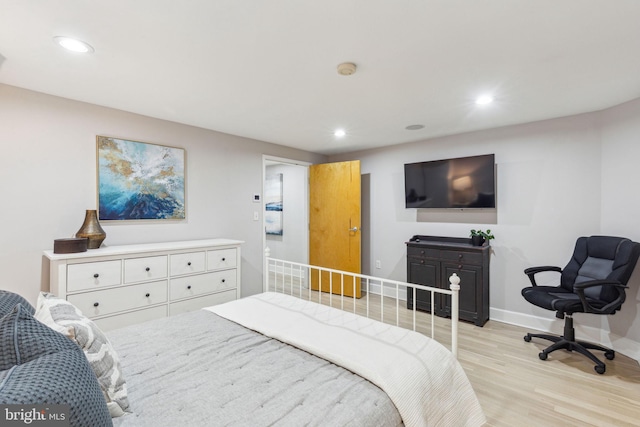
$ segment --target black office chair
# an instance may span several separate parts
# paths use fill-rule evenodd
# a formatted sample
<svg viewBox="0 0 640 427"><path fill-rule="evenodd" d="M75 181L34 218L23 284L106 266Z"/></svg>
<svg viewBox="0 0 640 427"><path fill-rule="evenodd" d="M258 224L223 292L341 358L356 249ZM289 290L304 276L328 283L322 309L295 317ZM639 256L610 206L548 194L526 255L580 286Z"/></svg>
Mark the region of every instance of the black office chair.
<svg viewBox="0 0 640 427"><path fill-rule="evenodd" d="M640 254L640 244L624 238L604 236L578 237L572 258L564 269L557 267L547 266L527 268L524 272L529 278L533 286L522 289L522 296L532 304L556 312L556 318L565 319L564 336L528 333L523 339L529 343L532 337L546 339L554 343L539 353L540 360L546 360L549 353L559 349L564 349L581 353L596 363L594 370L601 375L606 371L606 365L588 350L592 349L602 351L608 360L614 359L615 351L595 344L576 340L572 314L579 312L606 315L613 314L620 309L626 297L625 289ZM551 271L560 273L560 286L538 286L534 277L537 273Z"/></svg>

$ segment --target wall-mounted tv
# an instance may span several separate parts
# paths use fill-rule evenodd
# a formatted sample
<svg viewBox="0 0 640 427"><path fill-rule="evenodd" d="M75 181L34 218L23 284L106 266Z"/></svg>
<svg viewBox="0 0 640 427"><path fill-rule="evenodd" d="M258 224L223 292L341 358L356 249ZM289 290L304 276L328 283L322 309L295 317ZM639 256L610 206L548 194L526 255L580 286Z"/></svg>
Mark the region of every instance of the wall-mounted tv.
<svg viewBox="0 0 640 427"><path fill-rule="evenodd" d="M495 154L477 156L404 164L405 188L406 208L496 208L495 185Z"/></svg>

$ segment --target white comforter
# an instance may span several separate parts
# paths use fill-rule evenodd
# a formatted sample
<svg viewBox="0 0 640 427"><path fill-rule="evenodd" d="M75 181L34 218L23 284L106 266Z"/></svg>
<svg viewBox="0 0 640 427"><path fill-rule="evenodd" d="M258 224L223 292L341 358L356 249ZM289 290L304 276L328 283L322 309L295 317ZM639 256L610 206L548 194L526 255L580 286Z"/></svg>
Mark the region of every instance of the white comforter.
<svg viewBox="0 0 640 427"><path fill-rule="evenodd" d="M461 366L452 354L439 343L419 333L386 324L334 308L282 294L268 292L206 309L246 327L304 350L354 372L383 389L395 404L406 426L480 426L485 423L485 417L475 394Z"/></svg>

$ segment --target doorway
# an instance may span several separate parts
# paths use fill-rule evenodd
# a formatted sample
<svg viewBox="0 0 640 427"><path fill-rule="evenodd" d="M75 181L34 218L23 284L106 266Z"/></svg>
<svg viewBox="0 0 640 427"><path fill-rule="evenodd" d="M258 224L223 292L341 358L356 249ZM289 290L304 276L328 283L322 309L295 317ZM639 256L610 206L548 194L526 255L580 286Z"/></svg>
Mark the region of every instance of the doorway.
<svg viewBox="0 0 640 427"><path fill-rule="evenodd" d="M263 248L270 248L270 257L308 264L309 248L308 207L309 202L308 187L308 169L310 163L264 155L263 160L263 196L262 200L263 236ZM273 202L266 198L274 196L279 190L281 194L281 211L267 211L267 203ZM268 225L266 215L270 216ZM266 188L268 183L271 188ZM275 220L276 224L270 222Z"/></svg>
<svg viewBox="0 0 640 427"><path fill-rule="evenodd" d="M263 235L263 248L269 248L271 257L306 264L310 263L310 173L311 163L263 155L262 231ZM368 232L362 233L360 213L361 205L361 178L359 161L323 164L331 170L324 180L331 187L326 200L334 199L336 187L342 187L344 182L351 181L348 187L352 187L357 177L357 193L347 193L344 198L357 207L357 215L353 216L353 211L344 218L332 210L337 216L331 220L341 218L347 221L339 230L354 242L340 244L333 241L333 247L351 248L355 251L349 256L341 256L340 259L350 259L357 264L351 265L335 264L325 259L315 259L315 264L361 274L361 235L368 242ZM346 176L333 169L343 169L346 164L351 164L344 171L349 171ZM308 277L301 277L301 283L308 285ZM355 297L360 297L359 280ZM335 250L320 250L321 253L333 253ZM265 287L267 274L277 273L264 271ZM366 213L361 219L368 223L368 217ZM323 209L331 203L322 203Z"/></svg>

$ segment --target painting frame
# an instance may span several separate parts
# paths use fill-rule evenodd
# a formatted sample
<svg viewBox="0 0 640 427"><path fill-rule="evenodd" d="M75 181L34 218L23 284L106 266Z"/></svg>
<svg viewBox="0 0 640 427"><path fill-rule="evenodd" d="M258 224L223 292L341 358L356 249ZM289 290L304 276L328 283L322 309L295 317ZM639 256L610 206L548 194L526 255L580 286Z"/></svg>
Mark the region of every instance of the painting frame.
<svg viewBox="0 0 640 427"><path fill-rule="evenodd" d="M115 137L96 135L97 191L98 220L120 222L127 221L179 221L186 220L186 152L184 148L170 146Z"/></svg>

